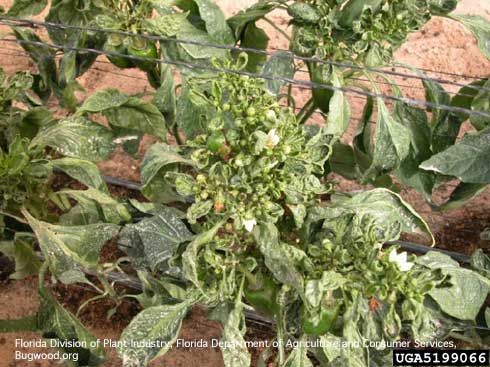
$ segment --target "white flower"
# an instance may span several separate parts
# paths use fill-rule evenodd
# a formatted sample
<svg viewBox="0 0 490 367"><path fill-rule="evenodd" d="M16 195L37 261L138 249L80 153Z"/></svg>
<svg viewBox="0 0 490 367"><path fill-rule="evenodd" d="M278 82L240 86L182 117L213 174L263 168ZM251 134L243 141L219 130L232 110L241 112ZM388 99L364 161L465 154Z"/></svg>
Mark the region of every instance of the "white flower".
<svg viewBox="0 0 490 367"><path fill-rule="evenodd" d="M276 119L276 113L272 110L268 110L266 113L267 120L270 121L274 122Z"/></svg>
<svg viewBox="0 0 490 367"><path fill-rule="evenodd" d="M249 219L243 220L243 224L245 228L248 232L252 232L252 231L254 227L257 223L255 219L251 218L253 219Z"/></svg>
<svg viewBox="0 0 490 367"><path fill-rule="evenodd" d="M272 148L278 144L280 140L280 138L277 134L276 129L271 129L267 135L267 141L266 145L270 148Z"/></svg>
<svg viewBox="0 0 490 367"><path fill-rule="evenodd" d="M389 257L389 261L396 264L402 272L404 272L408 271L413 267L414 263L410 262L407 261L407 252L402 252L399 254L397 254L396 249L394 249L390 252Z"/></svg>

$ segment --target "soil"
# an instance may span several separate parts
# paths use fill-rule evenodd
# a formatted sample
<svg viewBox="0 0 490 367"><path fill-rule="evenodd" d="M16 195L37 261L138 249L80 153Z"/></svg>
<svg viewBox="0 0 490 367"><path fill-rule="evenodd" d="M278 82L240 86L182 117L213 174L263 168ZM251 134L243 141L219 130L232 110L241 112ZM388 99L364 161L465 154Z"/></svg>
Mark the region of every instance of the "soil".
<svg viewBox="0 0 490 367"><path fill-rule="evenodd" d="M482 77L490 75L490 62L481 55L471 34L460 25L450 20L434 18L424 28L410 36L409 41L396 52L397 61L428 70L427 74L434 77L462 83L466 83L474 79L451 75L455 74ZM477 248L482 248L490 254L490 241L482 241L479 237L480 232L490 224L490 194L489 189L466 206L448 213L435 212L427 205L419 194L409 189L402 189L401 195L419 211L429 223L436 235L437 247L449 249L469 254ZM119 70L102 57L95 64L80 80L86 92L79 94L82 99L87 93L106 88L117 88L129 94L143 93L151 90L143 73L136 69ZM37 279L31 278L20 281L10 281L3 279L7 265L0 257L0 319L14 319L34 314L38 306ZM127 301L122 303L113 317L107 321L106 312L114 305L104 300L90 305L81 312L81 320L97 338L116 339L138 309L137 303ZM188 349L173 349L165 356L154 361L151 366L186 367L196 366L207 367L218 367L223 365L220 348ZM194 309L185 320L180 337L189 340L200 338L208 340L219 337L221 331L218 323L209 320L204 309ZM36 333L0 334L0 367L39 367L59 365L54 362L27 362L14 360L15 350L28 351L14 346L16 338L31 340L40 338ZM138 160L118 151L106 162L99 165L104 174L128 180L139 181ZM20 48L11 43L1 42L0 66L10 73L19 70L34 70L35 66L23 53ZM56 286L53 291L61 302L74 312L91 294L85 289ZM490 20L490 1L461 0L456 13L480 15ZM419 82L412 79L395 78L408 97L423 98L424 93ZM287 49L287 39L265 22L260 23L269 36L271 48ZM251 4L255 0L218 0L229 16ZM268 17L288 32L288 16L283 12L277 11ZM358 190L361 186L338 177L332 177L340 190ZM350 96L354 118L360 116L364 100ZM111 186L111 192L121 197L141 197L131 191ZM122 364L112 348L105 366L117 367ZM309 94L295 88L294 93L299 107L307 101ZM104 250L103 259L110 259L118 249L109 244ZM270 338L269 334L254 330L246 337L259 339ZM140 157L152 142L151 138L145 137L139 151ZM0 0L0 5L8 9L13 0ZM437 195L441 201L450 193L446 190ZM320 116L313 116L313 122L322 123ZM28 352L39 352L44 350L29 347ZM259 350L253 350L254 361L258 359ZM346 138L347 142L355 127L354 123ZM0 32L7 33L9 29L0 25ZM446 86L449 92L455 92L457 88ZM420 243L424 238L415 239ZM42 20L45 14L37 17Z"/></svg>

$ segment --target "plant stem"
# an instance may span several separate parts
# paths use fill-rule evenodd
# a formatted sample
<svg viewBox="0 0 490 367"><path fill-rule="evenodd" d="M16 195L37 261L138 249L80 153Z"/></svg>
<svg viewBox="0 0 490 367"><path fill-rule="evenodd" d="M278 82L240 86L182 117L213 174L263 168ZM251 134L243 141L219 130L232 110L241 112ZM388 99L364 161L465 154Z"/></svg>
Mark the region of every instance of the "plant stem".
<svg viewBox="0 0 490 367"><path fill-rule="evenodd" d="M110 297L115 298L117 298L117 295L111 284L108 282L104 275L103 275L98 271L97 270L95 275L102 285L105 292L103 293L107 293Z"/></svg>
<svg viewBox="0 0 490 367"><path fill-rule="evenodd" d="M279 366L283 366L283 365L285 361L284 338L284 330L283 315L283 311L282 306L276 316L277 340L278 338L278 350Z"/></svg>
<svg viewBox="0 0 490 367"><path fill-rule="evenodd" d="M297 119L300 125L306 122L316 109L316 107L313 98L310 98L299 112L297 115Z"/></svg>
<svg viewBox="0 0 490 367"><path fill-rule="evenodd" d="M178 124L174 124L172 128L174 137L175 137L176 141L178 145L183 145L183 143L180 137L177 125Z"/></svg>
<svg viewBox="0 0 490 367"><path fill-rule="evenodd" d="M291 42L292 41L290 36L282 29L279 27L271 20L266 17L263 17L263 20L270 24L273 28L283 35L287 40Z"/></svg>

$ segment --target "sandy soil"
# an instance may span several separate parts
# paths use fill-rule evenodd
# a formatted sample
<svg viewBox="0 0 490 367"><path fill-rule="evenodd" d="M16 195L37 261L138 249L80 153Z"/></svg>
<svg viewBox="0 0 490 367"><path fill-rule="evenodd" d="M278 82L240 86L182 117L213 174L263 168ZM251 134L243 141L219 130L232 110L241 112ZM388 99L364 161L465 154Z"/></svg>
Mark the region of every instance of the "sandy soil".
<svg viewBox="0 0 490 367"><path fill-rule="evenodd" d="M490 62L481 55L471 34L460 25L449 20L435 18L420 31L412 35L409 40L396 54L397 60L417 67L432 70L429 75L466 84L470 79L458 78L442 73L452 73L477 76L488 76L490 72ZM477 247L489 247L487 243L478 240L478 234L490 221L489 211L490 195L488 191L465 207L447 214L434 213L413 190L403 189L401 194L425 216L437 234L439 247L448 247L469 253ZM135 69L121 71L112 66L104 58L100 58L94 67L81 78L81 83L88 93L110 87L119 89L127 93L140 93L149 90L144 74ZM12 319L35 313L38 304L36 279L0 283L0 319ZM153 362L151 366L186 367L196 366L207 367L218 367L223 365L219 349L205 349L173 350L164 357ZM104 316L99 313L101 307L89 308L82 313L82 320L97 337L116 339L129 318L132 309L128 306L118 313L112 321L104 321ZM202 310L194 310L185 321L181 336L186 339L202 338L208 340L220 336L219 325L207 320ZM26 340L39 338L35 333L0 334L0 367L33 366L39 367L58 365L53 362L49 363L14 361L15 339L20 338ZM101 164L104 173L126 179L139 180L138 161L118 151L108 162ZM0 66L8 72L19 70L33 69L34 65L20 53L20 49L9 43L1 42ZM490 1L462 0L456 11L461 14L478 14L490 19ZM403 80L399 81L407 95L414 98L423 98L423 91L420 84L411 79ZM271 39L270 45L275 48L287 48L287 40L263 21L263 25ZM251 0L238 1L220 0L228 15L232 14L255 1ZM276 12L270 16L281 28L287 29L288 20L285 12ZM61 298L71 308L76 308L76 291L72 294L67 293ZM339 188L348 190L360 188L359 186L337 177ZM362 100L351 98L354 117L359 116L362 108ZM105 366L121 366L114 350L109 350L109 359ZM309 98L305 92L295 91L298 106ZM0 0L0 5L9 8L12 0ZM141 154L148 145L149 139L142 143ZM8 32L8 28L0 27L0 33ZM452 93L455 89L447 88ZM28 349L33 352L38 350Z"/></svg>

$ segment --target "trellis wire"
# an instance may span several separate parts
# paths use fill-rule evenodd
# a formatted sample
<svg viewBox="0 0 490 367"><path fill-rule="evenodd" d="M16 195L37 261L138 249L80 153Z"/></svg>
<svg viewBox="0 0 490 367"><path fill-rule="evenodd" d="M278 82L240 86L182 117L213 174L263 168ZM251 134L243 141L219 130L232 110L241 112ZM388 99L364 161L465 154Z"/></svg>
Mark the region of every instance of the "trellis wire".
<svg viewBox="0 0 490 367"><path fill-rule="evenodd" d="M397 82L391 83L387 81L381 80L376 80L376 83L379 84L389 86L395 86L408 89L422 91L427 90L422 86L418 86L405 84L401 84ZM458 91L453 92L453 91L444 90L445 93L456 96L457 95L462 96L469 97L473 98L475 96L465 93L461 93ZM369 79L362 78L358 77L348 76L343 79L346 80L351 80L370 83ZM309 74L308 70L300 69L295 71L305 74ZM476 88L482 88L477 86L476 86Z"/></svg>
<svg viewBox="0 0 490 367"><path fill-rule="evenodd" d="M293 54L288 50L285 50L281 53L272 53L269 51L252 48L208 43L190 40L185 40L146 34L139 34L127 31L109 29L87 26L68 25L50 22L46 22L27 19L21 19L5 16L0 16L0 23L12 26L9 22L20 23L16 26L30 27L39 26L47 28L56 28L64 30L68 29L103 33L116 34L131 37L137 37L150 40L154 40L199 46L226 50L252 53L256 54L304 61L327 65L338 66L338 67L384 74L388 75L399 76L407 78L434 81L442 84L446 84L478 90L490 91L490 88L467 85L444 79L437 79L428 77L424 75L416 75L404 73L372 67L362 66L350 63L345 63L311 57L300 56ZM404 68L403 64L397 66Z"/></svg>
<svg viewBox="0 0 490 367"><path fill-rule="evenodd" d="M272 81L281 81L287 84L298 85L307 88L315 88L348 93L382 99L401 102L409 105L413 105L421 107L428 107L453 112L463 113L488 118L490 118L490 114L485 112L477 111L459 107L435 103L404 97L399 97L361 90L305 81L292 78L267 75L254 73L242 70L236 70L220 67L214 67L196 64L180 61L155 59L98 50L90 48L82 48L63 45L59 45L43 42L5 38L0 38L0 41L22 44L28 44L42 47L81 52L89 52L101 55L106 55L126 58L131 60L140 61L150 61L158 63L184 67L191 69L195 69L233 74Z"/></svg>
<svg viewBox="0 0 490 367"><path fill-rule="evenodd" d="M103 69L92 66L91 68L98 71L115 75L121 77L127 78L144 81L147 81L147 78L138 76L128 75L124 73L105 69ZM9 55L27 58L31 57L24 51L23 53L19 52L11 52L7 53L3 52L0 52L0 55ZM327 115L320 111L314 111L313 114L321 117L325 119ZM364 121L364 119L360 117L351 117L350 120L360 122ZM111 65L111 62L106 62L102 60L97 60L93 63L101 63ZM297 112L302 110L303 106L299 106L294 108ZM378 123L373 120L369 120L365 123L376 124ZM438 136L443 136L452 137L452 135L444 134L438 134ZM7 50L18 51L17 49L11 48L7 48ZM360 96L352 96L358 98L364 99ZM451 187L455 187L458 185L447 185ZM281 105L284 107L290 107L285 105Z"/></svg>

